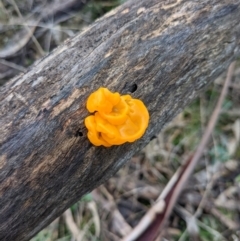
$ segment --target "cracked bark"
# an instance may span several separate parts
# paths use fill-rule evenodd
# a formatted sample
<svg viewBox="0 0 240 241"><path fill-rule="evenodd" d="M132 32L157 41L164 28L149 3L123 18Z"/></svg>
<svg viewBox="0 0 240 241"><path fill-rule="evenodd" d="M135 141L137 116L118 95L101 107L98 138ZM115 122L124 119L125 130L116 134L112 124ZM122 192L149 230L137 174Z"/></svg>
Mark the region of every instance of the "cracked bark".
<svg viewBox="0 0 240 241"><path fill-rule="evenodd" d="M86 30L63 44L33 65L26 74L18 76L0 89L0 240L28 240L62 213L83 195L102 183L112 175L138 151L146 145L153 136L191 101L233 61L239 53L240 37L240 0L203 0L201 2L186 0L168 1L148 0L130 0L94 23ZM86 138L86 129L83 122L88 113L85 107L87 96L101 86L125 94L133 92L133 96L144 101L150 112L150 124L144 136L137 142L109 148L93 147Z"/></svg>

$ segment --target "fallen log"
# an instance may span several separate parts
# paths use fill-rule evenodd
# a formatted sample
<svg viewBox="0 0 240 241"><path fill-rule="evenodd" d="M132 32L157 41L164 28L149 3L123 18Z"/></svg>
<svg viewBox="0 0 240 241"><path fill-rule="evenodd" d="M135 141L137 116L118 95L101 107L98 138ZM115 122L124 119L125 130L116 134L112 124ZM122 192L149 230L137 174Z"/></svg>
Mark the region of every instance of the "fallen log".
<svg viewBox="0 0 240 241"><path fill-rule="evenodd" d="M94 23L87 29L72 39L68 40L48 55L35 63L26 74L18 76L0 89L0 240L28 240L62 213L82 196L108 179L138 151L148 143L154 135L190 102L210 83L221 73L226 70L230 63L239 55L240 37L240 0L204 0L200 2L187 0L168 1L150 0L130 0ZM131 95L142 100L146 105L150 114L150 124L144 136L134 143L106 148L92 146L86 136L87 131L84 125L84 118L89 114L85 107L87 96L101 86L106 87L113 91Z"/></svg>

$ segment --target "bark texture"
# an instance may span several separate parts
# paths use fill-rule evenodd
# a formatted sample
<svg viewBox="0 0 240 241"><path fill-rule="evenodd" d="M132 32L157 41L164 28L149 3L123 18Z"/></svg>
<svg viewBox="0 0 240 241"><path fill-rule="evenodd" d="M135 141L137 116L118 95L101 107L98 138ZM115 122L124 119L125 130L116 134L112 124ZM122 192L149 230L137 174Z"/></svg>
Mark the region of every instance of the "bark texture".
<svg viewBox="0 0 240 241"><path fill-rule="evenodd" d="M200 1L182 0L165 1L153 0L130 0L94 23L87 29L75 37L69 40L33 65L26 74L19 76L0 89L0 241L28 240L86 193L102 183L117 171L132 155L145 146L156 133L199 94L201 90L223 72L239 53L240 39L240 0L204 0ZM85 107L87 96L101 86L125 94L130 93L135 97L144 101L150 113L150 124L144 136L137 142L109 148L91 146L87 138L83 119L89 114Z"/></svg>

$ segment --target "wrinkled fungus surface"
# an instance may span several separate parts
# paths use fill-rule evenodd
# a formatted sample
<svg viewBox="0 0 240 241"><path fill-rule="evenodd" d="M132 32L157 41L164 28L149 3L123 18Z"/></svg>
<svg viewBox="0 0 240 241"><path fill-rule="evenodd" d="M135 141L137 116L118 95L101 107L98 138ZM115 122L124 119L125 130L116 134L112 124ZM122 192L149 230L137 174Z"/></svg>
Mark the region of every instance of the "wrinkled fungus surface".
<svg viewBox="0 0 240 241"><path fill-rule="evenodd" d="M149 119L149 115L148 111L146 107L142 101L137 99L133 99L130 95L124 95L120 96L118 92L113 93L106 88L101 87L96 91L90 95L87 101L87 108L89 112L94 113L85 119L85 124L88 130L88 137L90 141L93 145L98 146L102 145L106 147L109 147L113 145L120 145L126 142L133 142L141 137L144 133L148 125Z"/></svg>

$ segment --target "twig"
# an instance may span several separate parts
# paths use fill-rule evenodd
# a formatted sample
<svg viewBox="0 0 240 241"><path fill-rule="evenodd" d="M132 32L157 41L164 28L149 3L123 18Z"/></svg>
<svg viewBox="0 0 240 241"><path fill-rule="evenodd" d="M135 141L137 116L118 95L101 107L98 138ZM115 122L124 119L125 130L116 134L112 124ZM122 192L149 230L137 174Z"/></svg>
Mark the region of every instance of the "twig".
<svg viewBox="0 0 240 241"><path fill-rule="evenodd" d="M82 232L79 229L76 224L74 220L70 209L67 209L64 214L63 213L67 226L72 234L75 240L79 241L83 240L80 238L84 236Z"/></svg>
<svg viewBox="0 0 240 241"><path fill-rule="evenodd" d="M92 201L88 203L87 206L91 212L93 217L93 222L95 226L95 235L98 239L99 238L101 230L100 220L98 212L96 203L94 202L96 201Z"/></svg>
<svg viewBox="0 0 240 241"><path fill-rule="evenodd" d="M117 230L118 233L122 236L124 236L131 231L131 226L127 223L122 215L119 211L115 202L114 201L113 197L111 195L104 186L100 186L100 187L96 189L92 192L94 200L97 202L102 204L102 208L104 209L111 214L112 220L111 224L113 229ZM98 194L97 190L99 190L107 197L105 198Z"/></svg>
<svg viewBox="0 0 240 241"><path fill-rule="evenodd" d="M26 72L27 69L21 66L11 62L7 61L3 59L0 59L0 64L2 64L6 66L10 67L17 70L21 72Z"/></svg>
<svg viewBox="0 0 240 241"><path fill-rule="evenodd" d="M233 230L237 230L239 229L239 225L228 217L220 212L218 209L214 208L213 207L210 211L212 214L213 215L225 225L228 229Z"/></svg>

